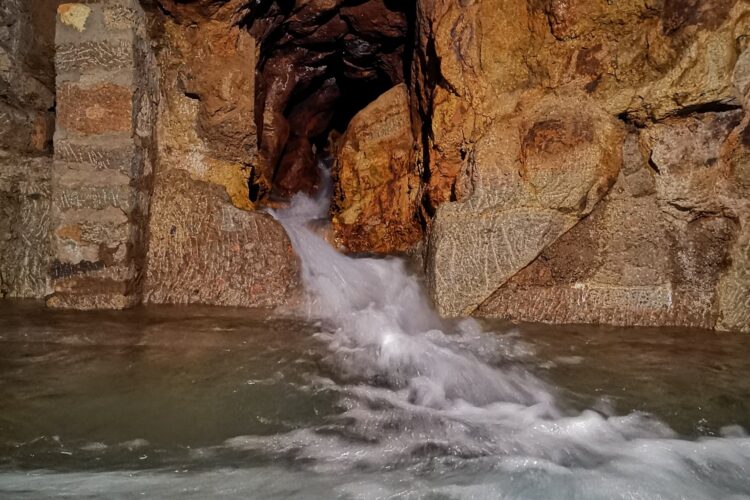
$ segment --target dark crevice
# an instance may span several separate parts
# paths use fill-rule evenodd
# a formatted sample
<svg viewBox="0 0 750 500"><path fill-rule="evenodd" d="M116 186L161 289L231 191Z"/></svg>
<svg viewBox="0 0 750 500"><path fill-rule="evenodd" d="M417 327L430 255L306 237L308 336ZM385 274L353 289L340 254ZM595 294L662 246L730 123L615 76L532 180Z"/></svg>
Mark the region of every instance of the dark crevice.
<svg viewBox="0 0 750 500"><path fill-rule="evenodd" d="M677 111L674 116L682 117L694 114L714 113L718 113L738 110L743 108L741 105L717 101L717 102L702 103L684 107Z"/></svg>
<svg viewBox="0 0 750 500"><path fill-rule="evenodd" d="M623 112L617 115L617 119L621 121L630 128L635 130L636 129L640 129L645 128L646 124L642 121L626 112Z"/></svg>
<svg viewBox="0 0 750 500"><path fill-rule="evenodd" d="M649 157L648 162L649 167L658 175L662 174L658 166L655 162L652 157Z"/></svg>
<svg viewBox="0 0 750 500"><path fill-rule="evenodd" d="M431 145L433 141L432 130L432 121L434 102L434 91L443 79L440 63L433 38L429 36L424 52L420 51L417 55L422 78L413 83L417 86L417 94L422 97L418 100L418 109L422 124L421 129L421 141L423 162L422 169L422 180L424 186L429 186L431 177ZM425 220L429 220L435 215L436 207L431 203L429 192L425 191L422 201L422 206L426 216ZM420 81L425 88L418 88ZM423 227L427 227L426 221Z"/></svg>
<svg viewBox="0 0 750 500"><path fill-rule="evenodd" d="M251 194L258 198L286 199L297 191L314 192L319 184L317 164L320 158L331 156L331 147L345 130L354 115L395 85L403 82L410 70L414 33L415 2L388 0L342 0L321 6L313 2L276 1L255 1L251 6L251 14L241 21L240 25L251 32L259 43L259 58L256 68L256 96L255 117L258 134L259 158L250 181Z"/></svg>

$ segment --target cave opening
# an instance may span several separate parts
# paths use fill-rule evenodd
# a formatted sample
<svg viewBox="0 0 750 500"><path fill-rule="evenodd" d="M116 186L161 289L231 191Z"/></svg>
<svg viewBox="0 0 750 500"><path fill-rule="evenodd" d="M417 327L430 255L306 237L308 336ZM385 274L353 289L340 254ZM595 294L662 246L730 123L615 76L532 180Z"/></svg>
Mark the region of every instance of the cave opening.
<svg viewBox="0 0 750 500"><path fill-rule="evenodd" d="M314 193L320 185L319 161L329 164L337 142L354 116L386 91L408 79L414 35L416 3L412 0L313 0L305 2L286 0L256 1L251 13L244 22L259 44L256 71L255 120L258 133L258 159L249 181L251 201L285 200L298 192Z"/></svg>

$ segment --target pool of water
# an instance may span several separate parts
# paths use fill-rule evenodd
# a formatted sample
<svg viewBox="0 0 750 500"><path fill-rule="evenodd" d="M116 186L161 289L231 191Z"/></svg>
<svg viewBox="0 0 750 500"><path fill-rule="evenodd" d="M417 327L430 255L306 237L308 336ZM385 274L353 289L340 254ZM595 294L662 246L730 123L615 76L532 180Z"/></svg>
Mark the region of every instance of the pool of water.
<svg viewBox="0 0 750 500"><path fill-rule="evenodd" d="M522 325L487 322L481 328L456 326L456 333L434 340L445 352L459 353L504 374L513 374L512 383L538 385L554 400L555 416L534 414L545 402L515 408L495 402L432 404L413 380L407 388L377 374L341 369L349 358L338 348L335 360L328 325L273 312L189 307L142 308L123 312L52 312L33 302L0 302L0 497L15 498L155 498L747 498L750 493L750 375L750 337L689 330Z"/></svg>

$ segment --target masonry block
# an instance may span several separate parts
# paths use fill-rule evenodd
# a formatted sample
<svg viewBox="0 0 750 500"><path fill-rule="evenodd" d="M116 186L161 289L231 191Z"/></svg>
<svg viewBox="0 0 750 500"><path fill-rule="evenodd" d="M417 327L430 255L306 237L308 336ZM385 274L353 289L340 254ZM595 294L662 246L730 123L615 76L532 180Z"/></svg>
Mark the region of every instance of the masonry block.
<svg viewBox="0 0 750 500"><path fill-rule="evenodd" d="M46 301L50 307L82 309L123 308L141 303L145 253L145 234L151 194L150 166L148 159L151 155L156 89L152 56L144 27L145 15L137 1L126 0L102 0L63 5L58 9L56 69L57 115L52 182L52 253L49 274L53 292Z"/></svg>
<svg viewBox="0 0 750 500"><path fill-rule="evenodd" d="M64 84L58 88L58 107L57 124L70 134L92 135L110 133L128 133L132 130L133 116L133 91L129 88L118 85L106 83L88 87L69 84Z"/></svg>

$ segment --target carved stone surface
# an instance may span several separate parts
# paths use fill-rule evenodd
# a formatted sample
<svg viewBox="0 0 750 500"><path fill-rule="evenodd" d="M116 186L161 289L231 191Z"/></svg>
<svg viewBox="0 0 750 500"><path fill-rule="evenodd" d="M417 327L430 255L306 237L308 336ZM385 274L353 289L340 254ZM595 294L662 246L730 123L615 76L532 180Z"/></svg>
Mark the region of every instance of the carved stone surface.
<svg viewBox="0 0 750 500"><path fill-rule="evenodd" d="M280 224L267 214L239 209L233 206L222 187L193 179L185 171L173 169L157 176L152 204L151 225L145 300L151 303L203 304L250 307L279 305L285 303L293 294L298 282L298 264L287 236Z"/></svg>
<svg viewBox="0 0 750 500"><path fill-rule="evenodd" d="M80 4L65 4L58 10L57 41L57 120L55 138L55 161L52 182L52 259L49 272L52 282L52 293L47 300L48 306L79 309L128 307L140 303L146 252L146 231L149 208L151 164L156 90L154 60L145 32L145 13L134 0L103 0Z"/></svg>
<svg viewBox="0 0 750 500"><path fill-rule="evenodd" d="M471 314L503 283L535 259L543 249L552 243L592 210L616 179L622 162L619 146L623 134L620 126L605 114L580 105L580 100L546 97L527 104L529 108L523 119L509 118L493 127L477 146L474 171L465 192L471 192L465 200L440 205L434 218L429 237L427 272L432 296L441 314L451 316Z"/></svg>

